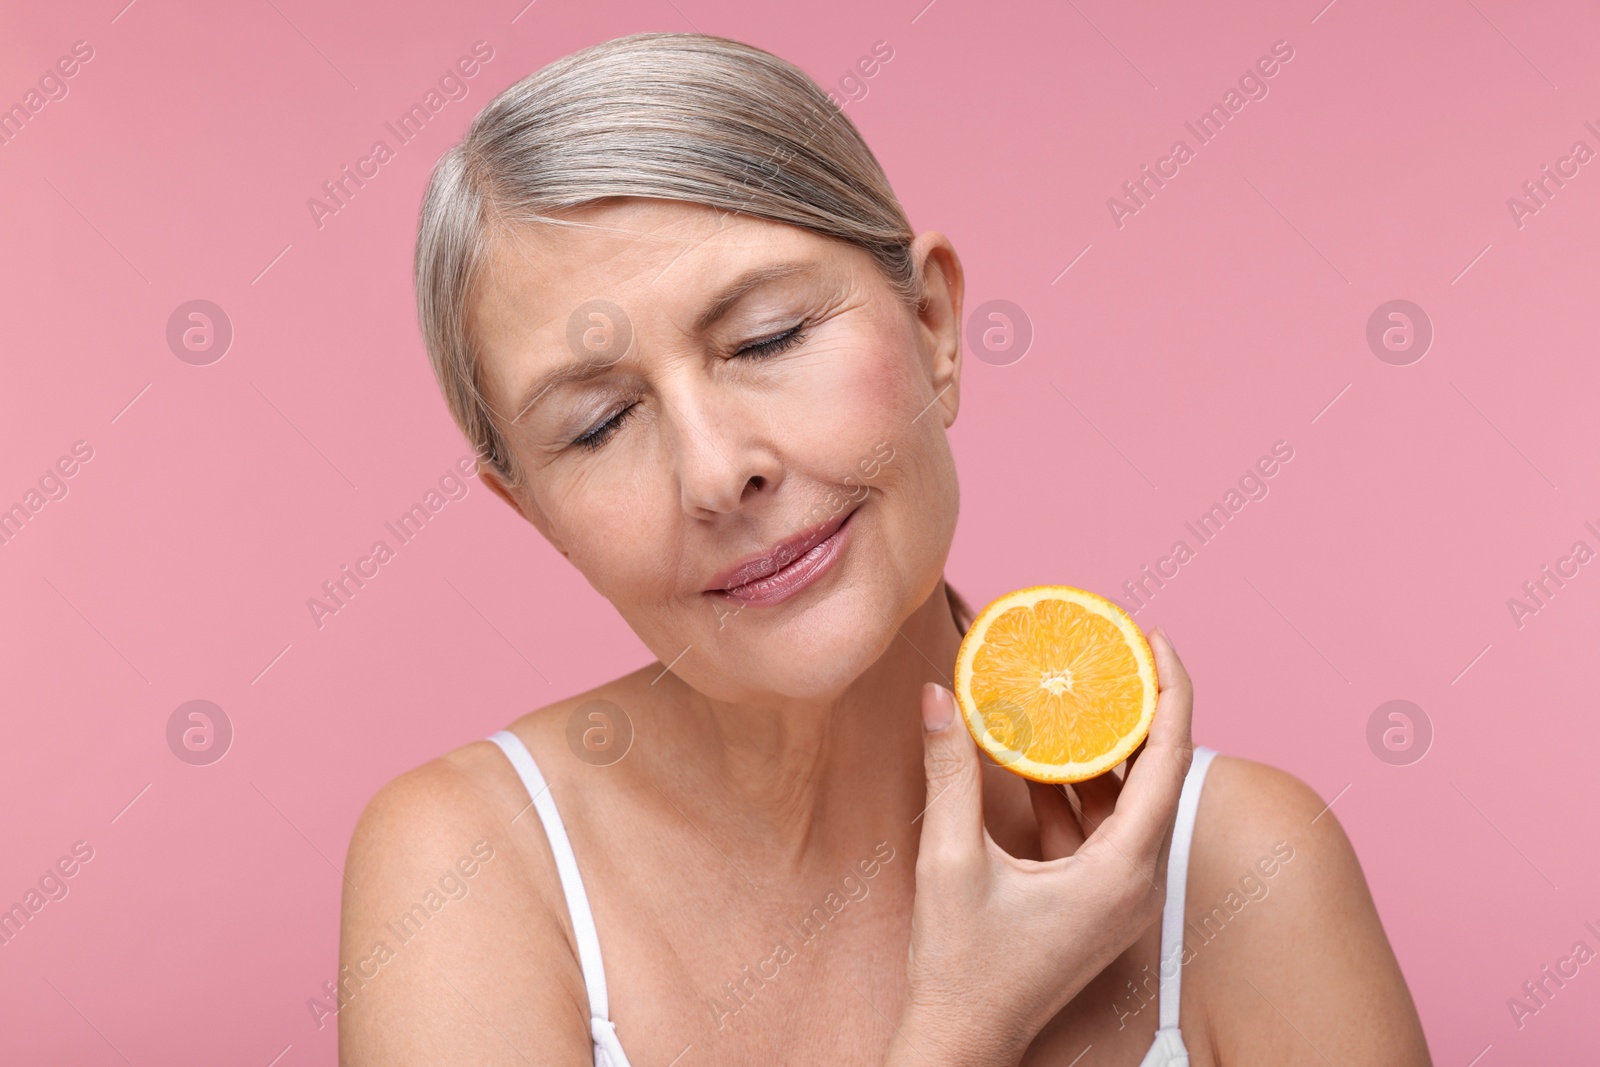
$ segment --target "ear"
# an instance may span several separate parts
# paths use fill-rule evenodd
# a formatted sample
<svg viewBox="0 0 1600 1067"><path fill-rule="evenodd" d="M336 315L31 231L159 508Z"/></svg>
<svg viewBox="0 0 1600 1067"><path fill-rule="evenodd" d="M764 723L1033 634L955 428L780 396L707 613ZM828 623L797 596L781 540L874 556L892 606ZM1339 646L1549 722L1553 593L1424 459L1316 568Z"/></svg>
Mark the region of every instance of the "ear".
<svg viewBox="0 0 1600 1067"><path fill-rule="evenodd" d="M911 251L923 281L922 299L915 315L928 358L929 379L946 428L954 423L959 406L964 276L960 261L949 239L939 231L928 231L914 238Z"/></svg>
<svg viewBox="0 0 1600 1067"><path fill-rule="evenodd" d="M553 532L548 517L529 493L518 491L507 484L487 460L480 457L477 464L478 480L490 489L537 529L565 558L569 554Z"/></svg>

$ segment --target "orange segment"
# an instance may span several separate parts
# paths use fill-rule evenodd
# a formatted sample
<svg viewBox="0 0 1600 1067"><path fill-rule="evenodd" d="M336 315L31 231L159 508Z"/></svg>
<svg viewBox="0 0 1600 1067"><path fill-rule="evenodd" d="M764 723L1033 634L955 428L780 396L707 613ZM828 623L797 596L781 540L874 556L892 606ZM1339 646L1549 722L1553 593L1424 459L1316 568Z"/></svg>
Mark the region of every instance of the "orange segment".
<svg viewBox="0 0 1600 1067"><path fill-rule="evenodd" d="M953 691L968 728L978 745L996 762L1029 779L1055 783L1082 781L1110 770L1126 759L1148 734L1159 692L1153 655L1141 630L1121 607L1097 594L1065 585L1042 585L1011 592L992 602L977 615L958 650Z"/></svg>

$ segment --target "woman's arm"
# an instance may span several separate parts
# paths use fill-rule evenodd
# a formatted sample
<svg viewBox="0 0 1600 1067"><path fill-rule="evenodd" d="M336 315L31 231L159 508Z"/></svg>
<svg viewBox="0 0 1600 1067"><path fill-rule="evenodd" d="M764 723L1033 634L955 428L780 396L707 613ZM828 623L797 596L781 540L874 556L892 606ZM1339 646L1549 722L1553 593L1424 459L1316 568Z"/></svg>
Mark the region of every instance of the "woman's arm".
<svg viewBox="0 0 1600 1067"><path fill-rule="evenodd" d="M550 906L546 887L557 882L547 844L539 854L518 844L529 835L510 828L514 803L475 791L460 764L481 756L470 745L463 753L430 763L389 783L370 801L354 832L345 868L339 971L338 1021L341 1066L354 1067L449 1063L500 1064L593 1064L583 979L565 928ZM530 809L517 825L537 818Z"/></svg>
<svg viewBox="0 0 1600 1067"><path fill-rule="evenodd" d="M1413 1000L1385 934L1353 848L1326 801L1293 775L1250 760L1218 756L1208 775L1197 820L1194 859L1186 897L1186 944L1193 954L1182 986L1185 1018L1192 993L1202 990L1218 1063L1340 1066L1426 1067L1432 1063Z"/></svg>

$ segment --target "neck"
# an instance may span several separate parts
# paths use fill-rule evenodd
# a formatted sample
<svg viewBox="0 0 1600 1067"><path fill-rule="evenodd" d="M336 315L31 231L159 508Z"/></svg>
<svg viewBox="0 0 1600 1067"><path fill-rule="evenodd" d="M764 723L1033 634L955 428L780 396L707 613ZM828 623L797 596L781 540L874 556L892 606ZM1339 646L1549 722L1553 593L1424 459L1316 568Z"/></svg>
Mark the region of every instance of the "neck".
<svg viewBox="0 0 1600 1067"><path fill-rule="evenodd" d="M882 840L903 841L926 798L920 703L921 685L933 680L949 688L962 632L956 627L942 578L928 599L901 624L888 650L837 697L826 701L793 701L755 706L711 702L674 677L658 751L663 759L647 770L657 787L706 834L745 871L757 863L769 876L784 877L817 864L847 864Z"/></svg>

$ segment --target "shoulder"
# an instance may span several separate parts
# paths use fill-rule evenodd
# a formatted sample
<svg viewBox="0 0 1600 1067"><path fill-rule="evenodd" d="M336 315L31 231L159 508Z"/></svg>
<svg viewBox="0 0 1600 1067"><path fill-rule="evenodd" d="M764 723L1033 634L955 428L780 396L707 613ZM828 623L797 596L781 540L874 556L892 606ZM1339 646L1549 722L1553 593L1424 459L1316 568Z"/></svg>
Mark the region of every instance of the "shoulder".
<svg viewBox="0 0 1600 1067"><path fill-rule="evenodd" d="M404 943L409 957L448 950L448 943L482 947L496 936L497 912L510 912L524 931L543 932L552 945L562 939L559 915L547 883L555 880L553 863L531 846L526 830L538 820L518 816L529 803L514 771L495 743L479 740L408 771L388 782L368 801L353 830L346 857L341 915L341 960L347 964L384 944L394 950ZM391 980L383 984L393 993L401 983ZM424 924L430 928L426 937L417 937ZM417 921L395 923L411 914Z"/></svg>
<svg viewBox="0 0 1600 1067"><path fill-rule="evenodd" d="M1185 900L1185 960L1200 982L1184 984L1183 1001L1202 1000L1213 1040L1232 1062L1319 1062L1324 1055L1338 1062L1381 1062L1411 1065L1430 1063L1415 1007L1376 910L1354 847L1340 824L1331 802L1293 774L1252 760L1218 754L1207 774L1197 814ZM1350 1025L1359 1014L1363 1026Z"/></svg>
<svg viewBox="0 0 1600 1067"><path fill-rule="evenodd" d="M1208 771L1196 818L1185 910L1199 937L1215 936L1224 924L1259 927L1264 937L1309 922L1321 924L1357 919L1376 926L1377 918L1356 853L1329 801L1295 775L1260 762L1218 754Z"/></svg>
<svg viewBox="0 0 1600 1067"><path fill-rule="evenodd" d="M529 897L531 905L565 921L566 907L549 842L524 782L508 756L495 741L484 739L469 743L403 773L382 786L366 804L353 830L347 854L345 889L347 919L353 905L376 902L400 883L413 884L425 874L444 870L475 849L508 853L510 859L500 866L515 874L515 888ZM555 795L582 783L570 780L573 717L582 716L579 733L593 734L601 728L590 720L613 708L612 718L628 717L617 702L632 703L624 696L649 669L644 667L632 674L525 714L506 727L528 750Z"/></svg>
<svg viewBox="0 0 1600 1067"><path fill-rule="evenodd" d="M1290 854L1310 855L1321 863L1355 863L1354 853L1328 803L1306 783L1289 772L1252 760L1220 754L1214 756L1204 783L1196 819L1194 851L1191 860L1191 885L1236 879L1242 866L1252 866L1260 853L1271 853L1275 844L1285 863L1294 862Z"/></svg>
<svg viewBox="0 0 1600 1067"><path fill-rule="evenodd" d="M434 860L464 844L505 833L514 821L519 834L527 824L539 825L529 812L529 792L506 754L490 739L469 743L393 778L368 801L353 831L348 862L361 869L381 872L394 862L416 863L424 859ZM619 703L620 692L648 670L643 669L601 687L557 701L521 716L506 728L524 742L547 781L561 779L574 716L582 716L581 729L592 734L610 722L595 725L608 717L627 718Z"/></svg>
<svg viewBox="0 0 1600 1067"><path fill-rule="evenodd" d="M308 1004L321 1030L336 1014L344 1062L422 1063L449 1050L475 1062L496 1062L537 1047L580 1056L588 1050L587 998L553 855L521 779L495 742L475 741L395 777L374 794L357 821L346 856L340 930L340 971L335 985L319 1003ZM553 709L546 709L515 723L533 719L544 723Z"/></svg>
<svg viewBox="0 0 1600 1067"><path fill-rule="evenodd" d="M560 886L542 825L533 808L529 790L506 752L488 738L463 745L387 781L367 802L353 830L347 857L346 897L359 900L401 878L448 866L475 847L512 852L510 867L517 867L527 876L525 890ZM526 747L547 779L558 764L551 746L562 744L562 724L572 710L592 696L584 693L525 714L507 727Z"/></svg>
<svg viewBox="0 0 1600 1067"><path fill-rule="evenodd" d="M404 866L432 863L481 839L497 837L506 817L507 792L491 769L492 759L505 759L491 742L477 741L408 771L389 781L368 801L353 831L347 857L347 874L355 885L381 882Z"/></svg>

